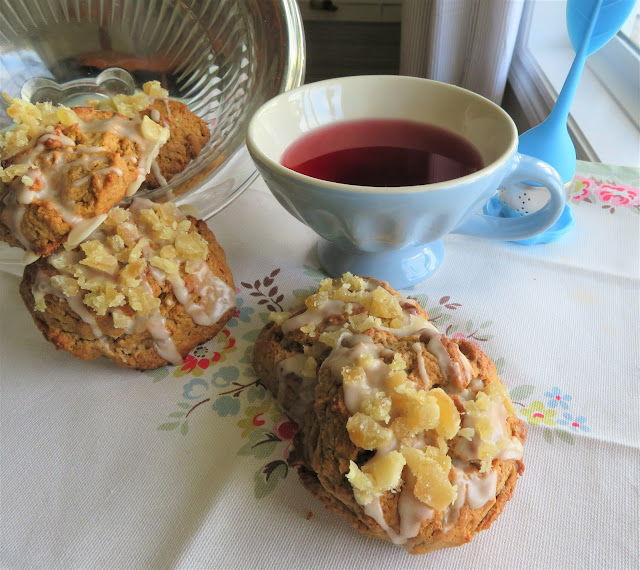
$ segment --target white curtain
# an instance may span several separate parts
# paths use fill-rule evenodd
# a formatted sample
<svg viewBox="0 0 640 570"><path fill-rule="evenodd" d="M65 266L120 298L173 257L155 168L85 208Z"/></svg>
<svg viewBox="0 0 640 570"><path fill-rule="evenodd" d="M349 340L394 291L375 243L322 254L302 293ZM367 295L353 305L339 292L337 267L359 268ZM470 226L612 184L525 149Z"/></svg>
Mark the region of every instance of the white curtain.
<svg viewBox="0 0 640 570"><path fill-rule="evenodd" d="M402 10L400 74L429 78L454 84L476 92L499 104L502 99L525 0L404 0Z"/></svg>

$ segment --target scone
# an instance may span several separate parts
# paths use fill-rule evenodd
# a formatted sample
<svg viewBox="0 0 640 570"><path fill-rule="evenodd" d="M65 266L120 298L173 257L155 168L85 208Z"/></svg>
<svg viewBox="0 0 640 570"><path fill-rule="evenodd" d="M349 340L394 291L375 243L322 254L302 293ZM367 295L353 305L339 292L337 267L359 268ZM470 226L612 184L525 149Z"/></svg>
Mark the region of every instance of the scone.
<svg viewBox="0 0 640 570"><path fill-rule="evenodd" d="M100 224L109 210L126 197L130 197L141 188L153 188L166 184L198 155L210 137L206 124L182 103L168 99L168 92L157 82L148 82L143 87L144 91L131 96L119 95L92 103L95 107L55 107L48 103L33 104L17 99L10 99L9 113L19 125L0 137L0 187L5 183L0 202L0 240L32 252L34 256L47 255L67 241L75 246Z"/></svg>
<svg viewBox="0 0 640 570"><path fill-rule="evenodd" d="M233 279L222 249L205 223L184 215L171 203L159 205L136 197L128 209L115 208L92 234L75 249L61 248L51 255L26 267L20 289L24 302L45 339L84 361L104 356L121 366L149 369L172 363L177 365L195 347L216 335L236 310Z"/></svg>
<svg viewBox="0 0 640 570"><path fill-rule="evenodd" d="M161 147L169 138L169 130L147 117L127 117L118 113L86 107L54 107L47 103L34 105L14 98L8 113L21 122L15 129L5 134L0 146L1 160L0 178L5 184L3 199L0 203L0 221L4 226L0 236L10 235L9 244L20 246L38 256L47 255L68 240L75 246L101 223L108 212L126 196L133 196L144 181Z"/></svg>
<svg viewBox="0 0 640 570"><path fill-rule="evenodd" d="M331 510L343 516L361 533L403 545L412 555L467 543L475 533L490 527L512 495L518 476L523 473L522 451L526 433L525 424L517 418L506 389L497 376L495 366L477 346L465 340L450 340L438 332L414 300L401 298L388 284L347 274L342 279L324 280L315 294L290 313L274 313L255 344L253 364L261 380L288 414L300 424L289 463L297 467L301 482Z"/></svg>

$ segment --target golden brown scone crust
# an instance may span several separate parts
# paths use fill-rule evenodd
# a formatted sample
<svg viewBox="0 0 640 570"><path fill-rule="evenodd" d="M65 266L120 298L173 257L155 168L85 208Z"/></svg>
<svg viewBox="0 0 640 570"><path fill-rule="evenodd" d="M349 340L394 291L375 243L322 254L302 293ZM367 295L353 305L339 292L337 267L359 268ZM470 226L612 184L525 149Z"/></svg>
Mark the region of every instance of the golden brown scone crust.
<svg viewBox="0 0 640 570"><path fill-rule="evenodd" d="M139 173L133 161L122 158L131 157L140 158L141 150L138 144L125 137L119 137L115 132L85 133L77 123L67 127L57 126L54 133L70 138L77 145L105 148L107 152L94 155L79 148L65 149L58 139L50 139L45 142L43 151L36 156L33 162L43 172L51 173L50 184L60 188L60 203L71 203L74 215L87 219L106 213L125 197L128 186L137 179ZM32 251L38 255L48 255L65 242L71 228L50 200L36 198L26 206L20 225L21 232L28 241ZM114 114L108 111L99 111L89 107L73 107L76 114L84 121L110 119ZM22 246L11 234L9 228L0 221L0 239L14 246ZM16 163L30 148L6 159L4 167ZM43 191L43 186L39 179L29 190L36 192ZM7 185L7 191L12 192L12 185L19 183L18 179ZM67 170L59 167L71 163L76 163ZM121 176L114 170L99 172L110 168L119 169ZM0 202L0 213L5 209L4 202ZM75 187L76 181L83 181Z"/></svg>
<svg viewBox="0 0 640 570"><path fill-rule="evenodd" d="M346 407L342 386L322 363L332 349L315 350L319 373L312 402L301 417L295 418L299 424L289 462L298 469L299 477L304 486L330 510L342 516L358 531L374 538L390 540L389 535L374 519L364 513L363 507L355 500L352 486L346 477L351 461L361 466L375 453L358 447L351 441L346 427L350 414ZM475 533L488 528L498 516L513 493L518 476L524 472L522 460L494 460L491 469L497 473L496 499L473 511L465 501L456 523L445 521L445 511L434 511L434 517L423 522L418 534L403 545L412 555L468 543ZM291 374L282 387L278 363L316 345L318 336L311 338L297 330L284 334L280 325L270 321L262 330L255 344L253 363L261 381L275 396L286 413L300 403L302 379ZM446 386L448 382L435 356L426 350L426 340L418 335L399 338L385 331L370 329L364 333L386 348L401 354L406 362L408 377L426 389ZM471 364L474 378L480 378L486 384L499 381L494 364L477 346L463 339L443 339L443 343L452 360L461 364L461 352ZM380 499L385 522L394 532L399 533L398 493L386 492ZM514 415L506 421L511 434L524 444L527 426ZM417 353L413 347L420 342L426 374L433 384L426 387L419 370ZM456 460L455 448L457 436L450 443L448 456ZM462 404L453 397L456 407L463 411ZM316 326L316 332L322 331L326 323ZM408 467L404 466L403 477L406 481ZM472 469L478 470L481 465L472 463ZM426 313L420 309L420 315L426 317Z"/></svg>
<svg viewBox="0 0 640 570"><path fill-rule="evenodd" d="M146 110L141 113L149 116L154 109L160 114L160 118L157 122L170 129L170 138L161 148L156 161L163 177L168 182L177 174L186 168L189 163L198 156L210 137L210 133L205 122L199 117L190 111L186 105L180 102L169 99L165 100L157 100ZM149 188L156 188L161 185L152 172L147 175L146 181Z"/></svg>
<svg viewBox="0 0 640 570"><path fill-rule="evenodd" d="M83 321L64 299L53 295L45 295L46 308L44 312L35 310L32 289L38 270L50 275L57 272L43 258L26 267L20 287L20 293L37 326L45 338L59 349L65 350L81 360L91 360L104 355L119 366L143 369L153 369L169 363L157 353L152 335L146 330L140 333L129 333L114 327L112 319L108 314L104 316L92 315L105 335L99 340L93 332L90 325ZM230 307L214 325L206 326L196 324L177 300L167 280L161 285L150 279L155 294L163 301L160 309L177 350L183 358L196 346L214 337L234 314L237 307ZM209 252L206 261L215 276L234 289L233 278L224 252L206 223L189 217L198 232L209 244Z"/></svg>

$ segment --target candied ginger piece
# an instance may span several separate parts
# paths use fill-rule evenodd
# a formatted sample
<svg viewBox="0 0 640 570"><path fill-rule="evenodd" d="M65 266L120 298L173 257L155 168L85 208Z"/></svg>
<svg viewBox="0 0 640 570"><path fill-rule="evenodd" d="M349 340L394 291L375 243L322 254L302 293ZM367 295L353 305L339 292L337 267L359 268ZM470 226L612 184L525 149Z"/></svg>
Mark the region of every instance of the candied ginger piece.
<svg viewBox="0 0 640 570"><path fill-rule="evenodd" d="M79 286L77 280L72 277L65 275L55 275L51 277L51 281L52 285L61 291L65 296L69 297L73 297L77 295L79 291Z"/></svg>
<svg viewBox="0 0 640 570"><path fill-rule="evenodd" d="M81 247L85 254L85 258L79 261L80 263L106 273L113 275L117 270L119 266L118 261L113 255L108 252L100 241L94 239L81 244Z"/></svg>
<svg viewBox="0 0 640 570"><path fill-rule="evenodd" d="M388 423L390 420L390 413L392 405L391 400L384 392L375 390L366 394L362 401L361 406L362 411L374 419L381 422Z"/></svg>
<svg viewBox="0 0 640 570"><path fill-rule="evenodd" d="M348 285L350 290L358 292L366 290L366 284L365 280L360 277L354 275L349 272L342 275L341 282Z"/></svg>
<svg viewBox="0 0 640 570"><path fill-rule="evenodd" d="M0 158L6 158L15 155L21 150L30 145L29 132L29 127L26 125L18 125L13 128L8 130L4 133L0 133Z"/></svg>
<svg viewBox="0 0 640 570"><path fill-rule="evenodd" d="M179 270L180 266L179 262L156 255L149 260L150 265L162 270L170 276L175 276L179 275Z"/></svg>
<svg viewBox="0 0 640 570"><path fill-rule="evenodd" d="M170 136L169 128L163 127L145 115L142 120L141 131L143 135L146 139L156 143L163 144L167 142Z"/></svg>
<svg viewBox="0 0 640 570"><path fill-rule="evenodd" d="M458 432L457 436L458 435L469 441L470 441L474 438L475 432L474 428L467 427L465 428L461 428Z"/></svg>
<svg viewBox="0 0 640 570"><path fill-rule="evenodd" d="M207 241L197 232L187 233L188 234L181 233L176 236L174 244L178 255L183 259L188 260L199 260L207 258L209 250Z"/></svg>
<svg viewBox="0 0 640 570"><path fill-rule="evenodd" d="M178 254L176 248L170 245L166 245L161 248L159 254L162 257L167 259L174 260L178 257Z"/></svg>
<svg viewBox="0 0 640 570"><path fill-rule="evenodd" d="M121 253L125 248L124 240L120 236L116 234L107 238L106 243L109 248L115 253Z"/></svg>
<svg viewBox="0 0 640 570"><path fill-rule="evenodd" d="M281 325L287 320L290 318L291 314L290 312L271 312L269 315L269 320L274 322L279 325Z"/></svg>
<svg viewBox="0 0 640 570"><path fill-rule="evenodd" d="M405 370L407 366L406 362L402 356L398 353L395 353L392 361L389 366L390 369L394 371Z"/></svg>
<svg viewBox="0 0 640 570"><path fill-rule="evenodd" d="M130 96L122 94L116 95L108 101L105 101L105 104L114 107L117 112L126 117L133 119L137 118L139 112L149 107L151 101L145 93L136 93Z"/></svg>
<svg viewBox="0 0 640 570"><path fill-rule="evenodd" d="M59 122L64 126L70 126L74 124L79 123L79 119L77 115L73 110L65 106L61 106L56 109L56 116Z"/></svg>
<svg viewBox="0 0 640 570"><path fill-rule="evenodd" d="M416 481L414 489L414 494L419 500L438 511L442 511L455 501L457 497L457 486L453 485L449 482L448 473L444 471L440 465L431 457L424 456L420 463L418 471L416 474Z"/></svg>
<svg viewBox="0 0 640 570"><path fill-rule="evenodd" d="M149 246L150 242L147 238L140 238L136 243L129 253L128 258L129 263L141 259L143 254L143 249L148 246Z"/></svg>
<svg viewBox="0 0 640 570"><path fill-rule="evenodd" d="M141 285L138 286L126 288L125 293L128 298L130 307L142 316L149 314L155 310L160 306L160 299L154 296L151 291L148 290Z"/></svg>
<svg viewBox="0 0 640 570"><path fill-rule="evenodd" d="M330 347L335 347L341 335L344 331L344 329L334 331L321 333L319 337L319 341Z"/></svg>
<svg viewBox="0 0 640 570"><path fill-rule="evenodd" d="M118 222L116 231L117 235L121 237L126 245L130 245L134 242L140 237L140 233L137 227L133 223L124 221L126 222Z"/></svg>
<svg viewBox="0 0 640 570"><path fill-rule="evenodd" d="M305 303L308 309L314 309L318 308L323 304L329 300L329 294L325 291L320 291L310 296L306 299Z"/></svg>
<svg viewBox="0 0 640 570"><path fill-rule="evenodd" d="M314 338L316 335L315 331L316 325L312 323L309 324L301 327L300 326L300 331L304 333L309 335L309 337Z"/></svg>
<svg viewBox="0 0 640 570"><path fill-rule="evenodd" d="M4 169L0 166L0 180L5 183L11 182L14 178L19 177L25 176L30 169L30 167L28 164L15 164L17 165L12 165Z"/></svg>
<svg viewBox="0 0 640 570"><path fill-rule="evenodd" d="M390 319L402 317L402 310L398 298L395 297L385 289L381 287L377 287L372 294L372 301L370 309L370 313L375 316L382 318L390 318Z"/></svg>
<svg viewBox="0 0 640 570"><path fill-rule="evenodd" d="M120 273L120 279L122 283L128 287L137 287L141 282L140 276L146 271L147 267L146 261L142 259L138 259L127 264Z"/></svg>
<svg viewBox="0 0 640 570"><path fill-rule="evenodd" d="M373 328L381 326L382 322L380 318L369 315L363 314L359 314L349 317L349 322L355 331L360 332Z"/></svg>
<svg viewBox="0 0 640 570"><path fill-rule="evenodd" d="M125 296L120 292L117 289L113 283L103 282L101 287L84 295L83 303L94 310L97 314L102 316L106 314L107 310L111 307L117 307L125 304Z"/></svg>
<svg viewBox="0 0 640 570"><path fill-rule="evenodd" d="M354 492L354 496L357 502L362 505L365 505L371 501L375 496L375 488L373 478L371 475L362 472L354 461L350 461L350 466L349 471L345 476L352 486Z"/></svg>
<svg viewBox="0 0 640 570"><path fill-rule="evenodd" d="M478 456L481 461L481 465L480 472L483 473L491 469L493 459L495 459L499 452L498 448L495 444L488 442L484 441L479 444L478 450Z"/></svg>
<svg viewBox="0 0 640 570"><path fill-rule="evenodd" d="M147 231L154 239L161 240L173 240L176 236L176 231L167 220L160 217L154 209L149 208L141 211L139 215L139 222L142 229Z"/></svg>
<svg viewBox="0 0 640 570"><path fill-rule="evenodd" d="M134 321L134 319L122 311L123 310L115 309L111 312L114 327L120 329L126 329L132 325Z"/></svg>
<svg viewBox="0 0 640 570"><path fill-rule="evenodd" d="M374 458L368 462L360 469L355 462L351 461L349 471L346 475L354 490L354 496L359 504L364 505L371 501L374 497L389 491L394 491L402 485L402 471L406 461L402 454L397 451L392 451L387 454Z"/></svg>
<svg viewBox="0 0 640 570"><path fill-rule="evenodd" d="M186 219L187 220L182 220L178 221L177 225L176 230L181 233L185 233L188 232L192 225L190 220Z"/></svg>
<svg viewBox="0 0 640 570"><path fill-rule="evenodd" d="M402 483L402 471L407 461L400 452L394 450L373 458L362 467L361 471L372 476L374 481L374 486L379 493L382 492L395 489Z"/></svg>
<svg viewBox="0 0 640 570"><path fill-rule="evenodd" d="M169 94L167 90L161 87L160 81L150 81L143 84L143 90L146 95L156 98L160 99L164 99L168 98Z"/></svg>
<svg viewBox="0 0 640 570"><path fill-rule="evenodd" d="M444 392L441 388L433 388L428 393L436 399L440 412L440 417L438 425L436 427L437 432L448 440L452 439L456 434L460 427L460 415L453 401L448 394Z"/></svg>
<svg viewBox="0 0 640 570"><path fill-rule="evenodd" d="M34 309L37 311L41 312L46 310L45 294L42 292L35 289L33 290L34 302L35 300Z"/></svg>
<svg viewBox="0 0 640 570"><path fill-rule="evenodd" d="M130 221L131 215L129 211L118 208L115 208L109 212L106 221L108 225L117 225L125 223Z"/></svg>
<svg viewBox="0 0 640 570"><path fill-rule="evenodd" d="M409 397L406 406L406 427L411 435L417 434L422 431L428 430L438 426L440 418L440 410L436 398L422 390L416 392L409 391L405 394Z"/></svg>
<svg viewBox="0 0 640 570"><path fill-rule="evenodd" d="M367 450L374 450L387 445L391 442L394 436L391 429L381 426L371 417L359 412L349 418L347 422L347 431L352 442L357 446Z"/></svg>

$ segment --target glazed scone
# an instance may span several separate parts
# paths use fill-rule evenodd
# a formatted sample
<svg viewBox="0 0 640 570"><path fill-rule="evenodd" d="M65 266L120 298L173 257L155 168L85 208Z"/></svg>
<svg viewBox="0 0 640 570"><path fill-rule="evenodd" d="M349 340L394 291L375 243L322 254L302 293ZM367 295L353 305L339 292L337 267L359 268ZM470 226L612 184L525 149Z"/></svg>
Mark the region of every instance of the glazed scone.
<svg viewBox="0 0 640 570"><path fill-rule="evenodd" d="M75 246L101 222L107 212L124 198L132 196L140 189L154 188L166 184L198 155L209 139L210 134L205 122L190 111L183 103L171 100L157 81L145 83L142 92L130 96L122 95L91 102L92 106L70 108L43 103L34 105L18 99L10 99L9 113L18 125L0 138L0 240L32 252L34 256L47 255L69 239Z"/></svg>
<svg viewBox="0 0 640 570"><path fill-rule="evenodd" d="M516 415L504 384L499 381L493 363L477 346L465 340L451 340L440 334L413 300L401 298L388 284L347 274L341 279L323 281L318 291L291 313L274 313L255 344L253 362L261 381L270 389L282 407L299 425L289 463L297 468L302 483L331 510L343 516L361 533L403 545L412 555L468 543L475 533L490 527L512 495L518 476L523 473L522 451L526 433L525 425Z"/></svg>
<svg viewBox="0 0 640 570"><path fill-rule="evenodd" d="M85 361L104 356L121 366L149 369L172 363L179 364L193 348L216 335L236 310L233 279L222 249L205 223L184 215L171 203L159 205L136 197L128 209L115 208L92 234L75 249L61 248L53 254L26 267L20 289L24 302L45 339Z"/></svg>
<svg viewBox="0 0 640 570"><path fill-rule="evenodd" d="M169 130L147 117L127 117L118 113L86 107L55 107L46 103L34 105L14 98L7 112L20 124L0 139L0 179L4 184L0 216L0 221L5 227L0 233L0 237L10 235L10 244L20 246L38 256L47 255L68 240L75 246L101 223L108 212L126 196L132 196L145 180L161 147L169 139Z"/></svg>

